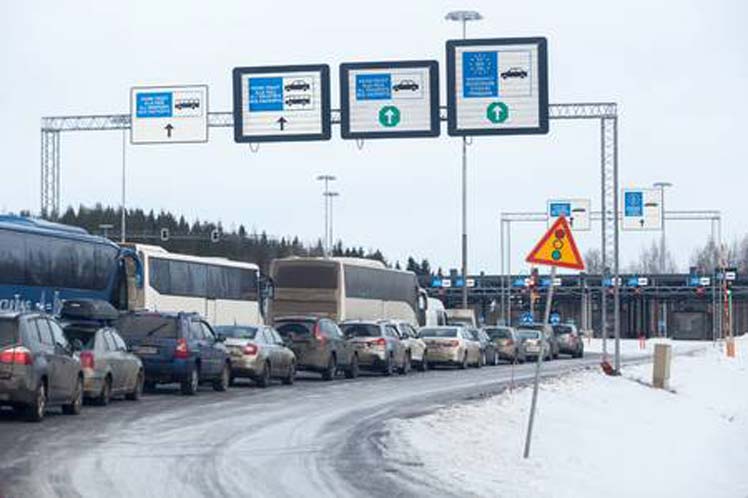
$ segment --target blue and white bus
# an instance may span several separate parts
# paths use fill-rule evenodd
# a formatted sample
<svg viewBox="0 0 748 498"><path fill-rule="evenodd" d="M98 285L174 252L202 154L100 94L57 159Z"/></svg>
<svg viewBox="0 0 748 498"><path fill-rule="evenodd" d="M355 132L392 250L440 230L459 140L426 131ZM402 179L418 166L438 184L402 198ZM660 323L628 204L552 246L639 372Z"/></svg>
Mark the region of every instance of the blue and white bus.
<svg viewBox="0 0 748 498"><path fill-rule="evenodd" d="M123 310L128 309L132 288L142 285L142 266L135 252L130 249L122 248L105 238L92 235L83 229L30 218L11 216L0 216L0 311L15 310L42 310L52 314L58 314L63 300L78 298L102 299Z"/></svg>

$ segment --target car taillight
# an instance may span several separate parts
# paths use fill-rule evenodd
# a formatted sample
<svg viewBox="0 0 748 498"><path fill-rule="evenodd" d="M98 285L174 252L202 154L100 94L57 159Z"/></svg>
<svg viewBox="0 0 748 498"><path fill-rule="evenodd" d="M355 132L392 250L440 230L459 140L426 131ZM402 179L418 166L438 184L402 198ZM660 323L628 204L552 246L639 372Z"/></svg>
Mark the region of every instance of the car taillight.
<svg viewBox="0 0 748 498"><path fill-rule="evenodd" d="M375 347L385 347L386 345L386 339L382 337L372 340L371 339L368 343Z"/></svg>
<svg viewBox="0 0 748 498"><path fill-rule="evenodd" d="M506 345L510 346L514 344L514 340L510 338L511 339L507 339L505 342Z"/></svg>
<svg viewBox="0 0 748 498"><path fill-rule="evenodd" d="M94 369L95 366L94 355L92 351L82 351L79 356L80 362L82 368Z"/></svg>
<svg viewBox="0 0 748 498"><path fill-rule="evenodd" d="M8 364L27 365L33 365L33 358L30 351L27 348L20 346L3 350L0 354L0 363Z"/></svg>
<svg viewBox="0 0 748 498"><path fill-rule="evenodd" d="M252 356L257 354L258 350L258 346L254 344L247 344L243 349L243 354L246 355Z"/></svg>
<svg viewBox="0 0 748 498"><path fill-rule="evenodd" d="M315 339L320 342L324 344L326 342L326 338L324 334L322 333L321 328L319 323L316 323L314 329L313 334Z"/></svg>
<svg viewBox="0 0 748 498"><path fill-rule="evenodd" d="M177 344L175 349L174 358L185 359L189 357L189 351L186 339L182 338L177 340Z"/></svg>

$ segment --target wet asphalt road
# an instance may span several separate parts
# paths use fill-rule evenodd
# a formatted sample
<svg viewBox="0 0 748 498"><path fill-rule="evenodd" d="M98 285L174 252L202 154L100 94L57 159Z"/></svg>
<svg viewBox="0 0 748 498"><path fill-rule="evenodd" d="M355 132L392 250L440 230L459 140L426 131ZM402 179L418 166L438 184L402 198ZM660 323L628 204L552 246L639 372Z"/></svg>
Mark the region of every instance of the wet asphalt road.
<svg viewBox="0 0 748 498"><path fill-rule="evenodd" d="M25 423L8 411L0 411L0 498L33 497L196 497L219 496L293 497L450 495L449 490L428 488L428 484L399 478L398 467L409 462L387 462L381 456L382 423L394 417L410 417L454 402L499 393L512 382L528 382L534 374L534 364L512 366L504 365L462 371L447 369L387 378L364 374L356 380L321 381L317 375L301 373L295 386L275 384L265 390L243 383L222 394L203 386L196 397L181 397L176 386L160 387L155 394L146 394L140 402L115 401L108 407L86 406L80 416L62 416L58 409L51 409L42 424ZM583 360L562 359L544 364L544 376L553 376L599 364L600 356L589 354Z"/></svg>

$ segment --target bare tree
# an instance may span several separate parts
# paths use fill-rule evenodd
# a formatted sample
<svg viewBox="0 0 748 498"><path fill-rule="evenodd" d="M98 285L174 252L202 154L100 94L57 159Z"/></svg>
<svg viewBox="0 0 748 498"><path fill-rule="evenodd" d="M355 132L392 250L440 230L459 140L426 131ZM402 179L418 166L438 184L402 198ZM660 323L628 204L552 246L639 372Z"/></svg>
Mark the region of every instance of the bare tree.
<svg viewBox="0 0 748 498"><path fill-rule="evenodd" d="M603 274L602 258L602 254L600 250L594 248L589 250L585 253L584 258L586 268L586 272L590 274Z"/></svg>
<svg viewBox="0 0 748 498"><path fill-rule="evenodd" d="M667 250L665 257L665 265L664 272L661 266L661 249L659 245L653 241L651 246L642 250L638 261L633 262L628 266L628 271L632 273L652 274L663 273L677 273L677 268L671 253Z"/></svg>

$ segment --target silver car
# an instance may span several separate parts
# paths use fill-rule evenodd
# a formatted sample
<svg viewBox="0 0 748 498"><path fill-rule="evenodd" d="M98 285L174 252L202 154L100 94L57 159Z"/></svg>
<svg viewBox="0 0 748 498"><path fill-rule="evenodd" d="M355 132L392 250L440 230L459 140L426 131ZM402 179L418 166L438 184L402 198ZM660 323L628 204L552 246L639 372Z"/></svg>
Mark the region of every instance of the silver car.
<svg viewBox="0 0 748 498"><path fill-rule="evenodd" d="M455 366L464 369L470 365L480 368L482 364L482 353L480 344L474 340L468 329L460 325L448 326L424 327L419 331L419 335L427 345L427 358L430 365L443 364Z"/></svg>
<svg viewBox="0 0 748 498"><path fill-rule="evenodd" d="M412 325L406 322L400 321L393 321L392 323L399 332L401 340L406 346L411 358L412 363L419 371L428 371L427 347L425 341L419 337L418 333Z"/></svg>
<svg viewBox="0 0 748 498"><path fill-rule="evenodd" d="M387 376L392 375L395 370L404 375L408 373L411 367L411 359L405 343L401 341L399 333L393 324L382 322L352 321L345 321L340 324L340 328L346 339L355 349L357 353L359 368L369 370L378 371Z"/></svg>
<svg viewBox="0 0 748 498"><path fill-rule="evenodd" d="M492 326L490 327L484 327L484 331L495 345L497 353L499 359L515 363L523 363L527 360L523 342L518 339L516 331L513 327L505 326Z"/></svg>
<svg viewBox="0 0 748 498"><path fill-rule="evenodd" d="M526 359L537 359L542 353L544 361L549 361L552 357L552 347L547 335L542 333L540 330L521 328L521 326L517 331L517 338L523 343Z"/></svg>
<svg viewBox="0 0 748 498"><path fill-rule="evenodd" d="M270 326L219 326L214 328L219 337L226 338L224 343L231 358L231 377L230 384L234 384L236 377L243 377L252 379L258 386L263 388L267 387L272 379L280 379L283 384L289 385L294 383L296 375L296 356L284 343L283 338Z"/></svg>

